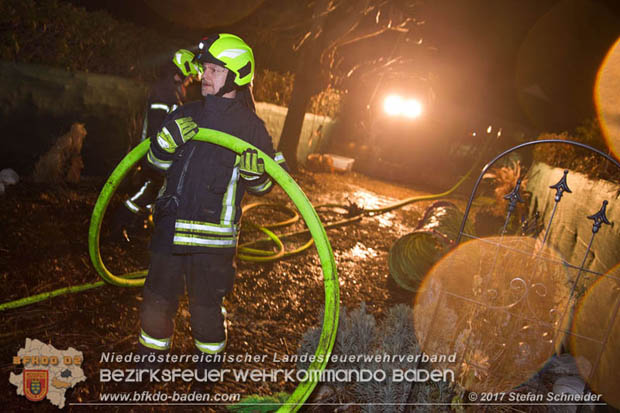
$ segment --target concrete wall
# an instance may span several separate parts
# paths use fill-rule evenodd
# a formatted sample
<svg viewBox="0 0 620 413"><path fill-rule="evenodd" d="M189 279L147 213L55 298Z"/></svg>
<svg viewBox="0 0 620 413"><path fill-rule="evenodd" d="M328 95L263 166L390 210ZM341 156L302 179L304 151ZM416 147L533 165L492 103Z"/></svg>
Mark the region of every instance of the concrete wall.
<svg viewBox="0 0 620 413"><path fill-rule="evenodd" d="M297 154L297 161L304 164L308 154L323 151L330 137L331 133L334 129L334 121L330 117L306 113L303 124ZM274 140L274 147L277 147L288 109L283 107L268 103L258 102L256 105L257 113L265 122L268 131Z"/></svg>
<svg viewBox="0 0 620 413"><path fill-rule="evenodd" d="M604 273L620 261L620 184L602 180L592 180L577 172L569 171L566 182L573 193L565 193L558 206L547 241L558 250L565 260L574 265L580 265L591 237L593 220L586 218L598 212L604 200L608 200L607 216L612 225L603 225L595 237L592 248L585 265L588 269ZM555 184L563 175L563 169L552 167L543 163L535 163L528 173L527 190L532 192L531 214L537 209L543 218L545 229L551 215L554 205L555 190L548 187Z"/></svg>

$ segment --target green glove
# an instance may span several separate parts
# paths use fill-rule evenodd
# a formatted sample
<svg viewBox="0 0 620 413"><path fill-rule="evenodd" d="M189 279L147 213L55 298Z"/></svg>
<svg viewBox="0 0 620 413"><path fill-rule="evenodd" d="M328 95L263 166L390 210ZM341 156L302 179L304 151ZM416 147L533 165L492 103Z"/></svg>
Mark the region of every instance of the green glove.
<svg viewBox="0 0 620 413"><path fill-rule="evenodd" d="M156 140L157 146L162 150L169 153L174 153L178 147L193 138L198 133L198 127L191 117L185 117L174 120L167 121L157 135Z"/></svg>
<svg viewBox="0 0 620 413"><path fill-rule="evenodd" d="M185 117L174 120L182 137L183 144L184 143L192 139L198 132L198 127L191 117Z"/></svg>
<svg viewBox="0 0 620 413"><path fill-rule="evenodd" d="M240 164L240 174L242 178L248 181L256 180L262 176L265 172L265 168L263 160L259 158L258 153L255 149L247 149L240 154L241 159Z"/></svg>

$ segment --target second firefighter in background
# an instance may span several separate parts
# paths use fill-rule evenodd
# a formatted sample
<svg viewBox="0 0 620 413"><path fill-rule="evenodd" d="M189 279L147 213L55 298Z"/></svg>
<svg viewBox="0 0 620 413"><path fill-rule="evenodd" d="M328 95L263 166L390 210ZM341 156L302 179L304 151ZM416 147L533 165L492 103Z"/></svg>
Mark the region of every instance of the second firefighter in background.
<svg viewBox="0 0 620 413"><path fill-rule="evenodd" d="M194 53L184 49L179 49L174 53L173 57L160 68L159 78L152 86L150 90L141 133L141 141L150 138L155 138L169 114L188 101L188 87L194 80L199 80L202 73L202 66L196 61ZM113 225L113 233L119 233L125 241L130 241L130 233L142 226L150 213L152 205L163 183L163 175L154 171L145 162L141 162L132 180L133 182L129 195L120 208L114 212Z"/></svg>

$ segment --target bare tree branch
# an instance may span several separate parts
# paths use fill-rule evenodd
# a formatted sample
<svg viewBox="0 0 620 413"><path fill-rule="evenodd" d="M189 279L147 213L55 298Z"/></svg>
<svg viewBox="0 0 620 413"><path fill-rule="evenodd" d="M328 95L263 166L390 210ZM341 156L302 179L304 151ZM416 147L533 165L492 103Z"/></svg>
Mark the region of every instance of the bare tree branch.
<svg viewBox="0 0 620 413"><path fill-rule="evenodd" d="M299 42L293 45L293 47L292 47L294 51L298 51L300 47L304 44L305 40L309 38L311 34L311 32L309 31L305 33L305 34Z"/></svg>
<svg viewBox="0 0 620 413"><path fill-rule="evenodd" d="M334 47L340 47L353 43L366 39L374 37L384 33L389 30L387 27L383 27L375 31L365 34L361 34L356 37L355 37L348 39L343 39L335 43Z"/></svg>

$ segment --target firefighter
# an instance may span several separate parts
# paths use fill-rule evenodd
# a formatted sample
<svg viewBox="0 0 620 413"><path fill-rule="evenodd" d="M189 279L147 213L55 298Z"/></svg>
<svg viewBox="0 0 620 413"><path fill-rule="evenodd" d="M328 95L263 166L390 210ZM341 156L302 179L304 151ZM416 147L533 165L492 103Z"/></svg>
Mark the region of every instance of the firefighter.
<svg viewBox="0 0 620 413"><path fill-rule="evenodd" d="M143 300L140 312L141 328L139 339L140 353L165 353L170 349L174 328L173 319L177 310L179 299L186 287L189 298L190 322L196 354L209 356L223 352L228 341L222 299L232 288L235 275L235 257L241 212L240 204L246 191L258 195L264 195L272 189L273 184L255 150L248 150L239 155L221 146L192 139L200 127L215 135L222 132L235 136L255 146L285 167L284 158L274 151L272 140L263 122L255 113L251 87L254 71L254 59L252 49L239 37L229 34L218 34L202 40L197 57L204 69L201 84L202 101L188 103L168 115L156 138L152 140L146 160L154 167L166 173L165 189L154 204L154 228L150 248L151 260L143 291ZM220 364L205 356L199 368L218 368Z"/></svg>
<svg viewBox="0 0 620 413"><path fill-rule="evenodd" d="M174 53L173 58L162 67L159 80L151 87L141 135L141 140L155 136L167 115L186 102L187 94L187 87L196 79L200 79L202 68L195 58L193 53L184 49L180 49ZM144 223L150 212L150 208L156 197L163 182L163 177L144 165L140 165L136 174L132 179L136 184L130 191L131 195L124 201L123 206L116 211L113 220L112 228L114 233L120 233L124 240L130 241L128 231Z"/></svg>

